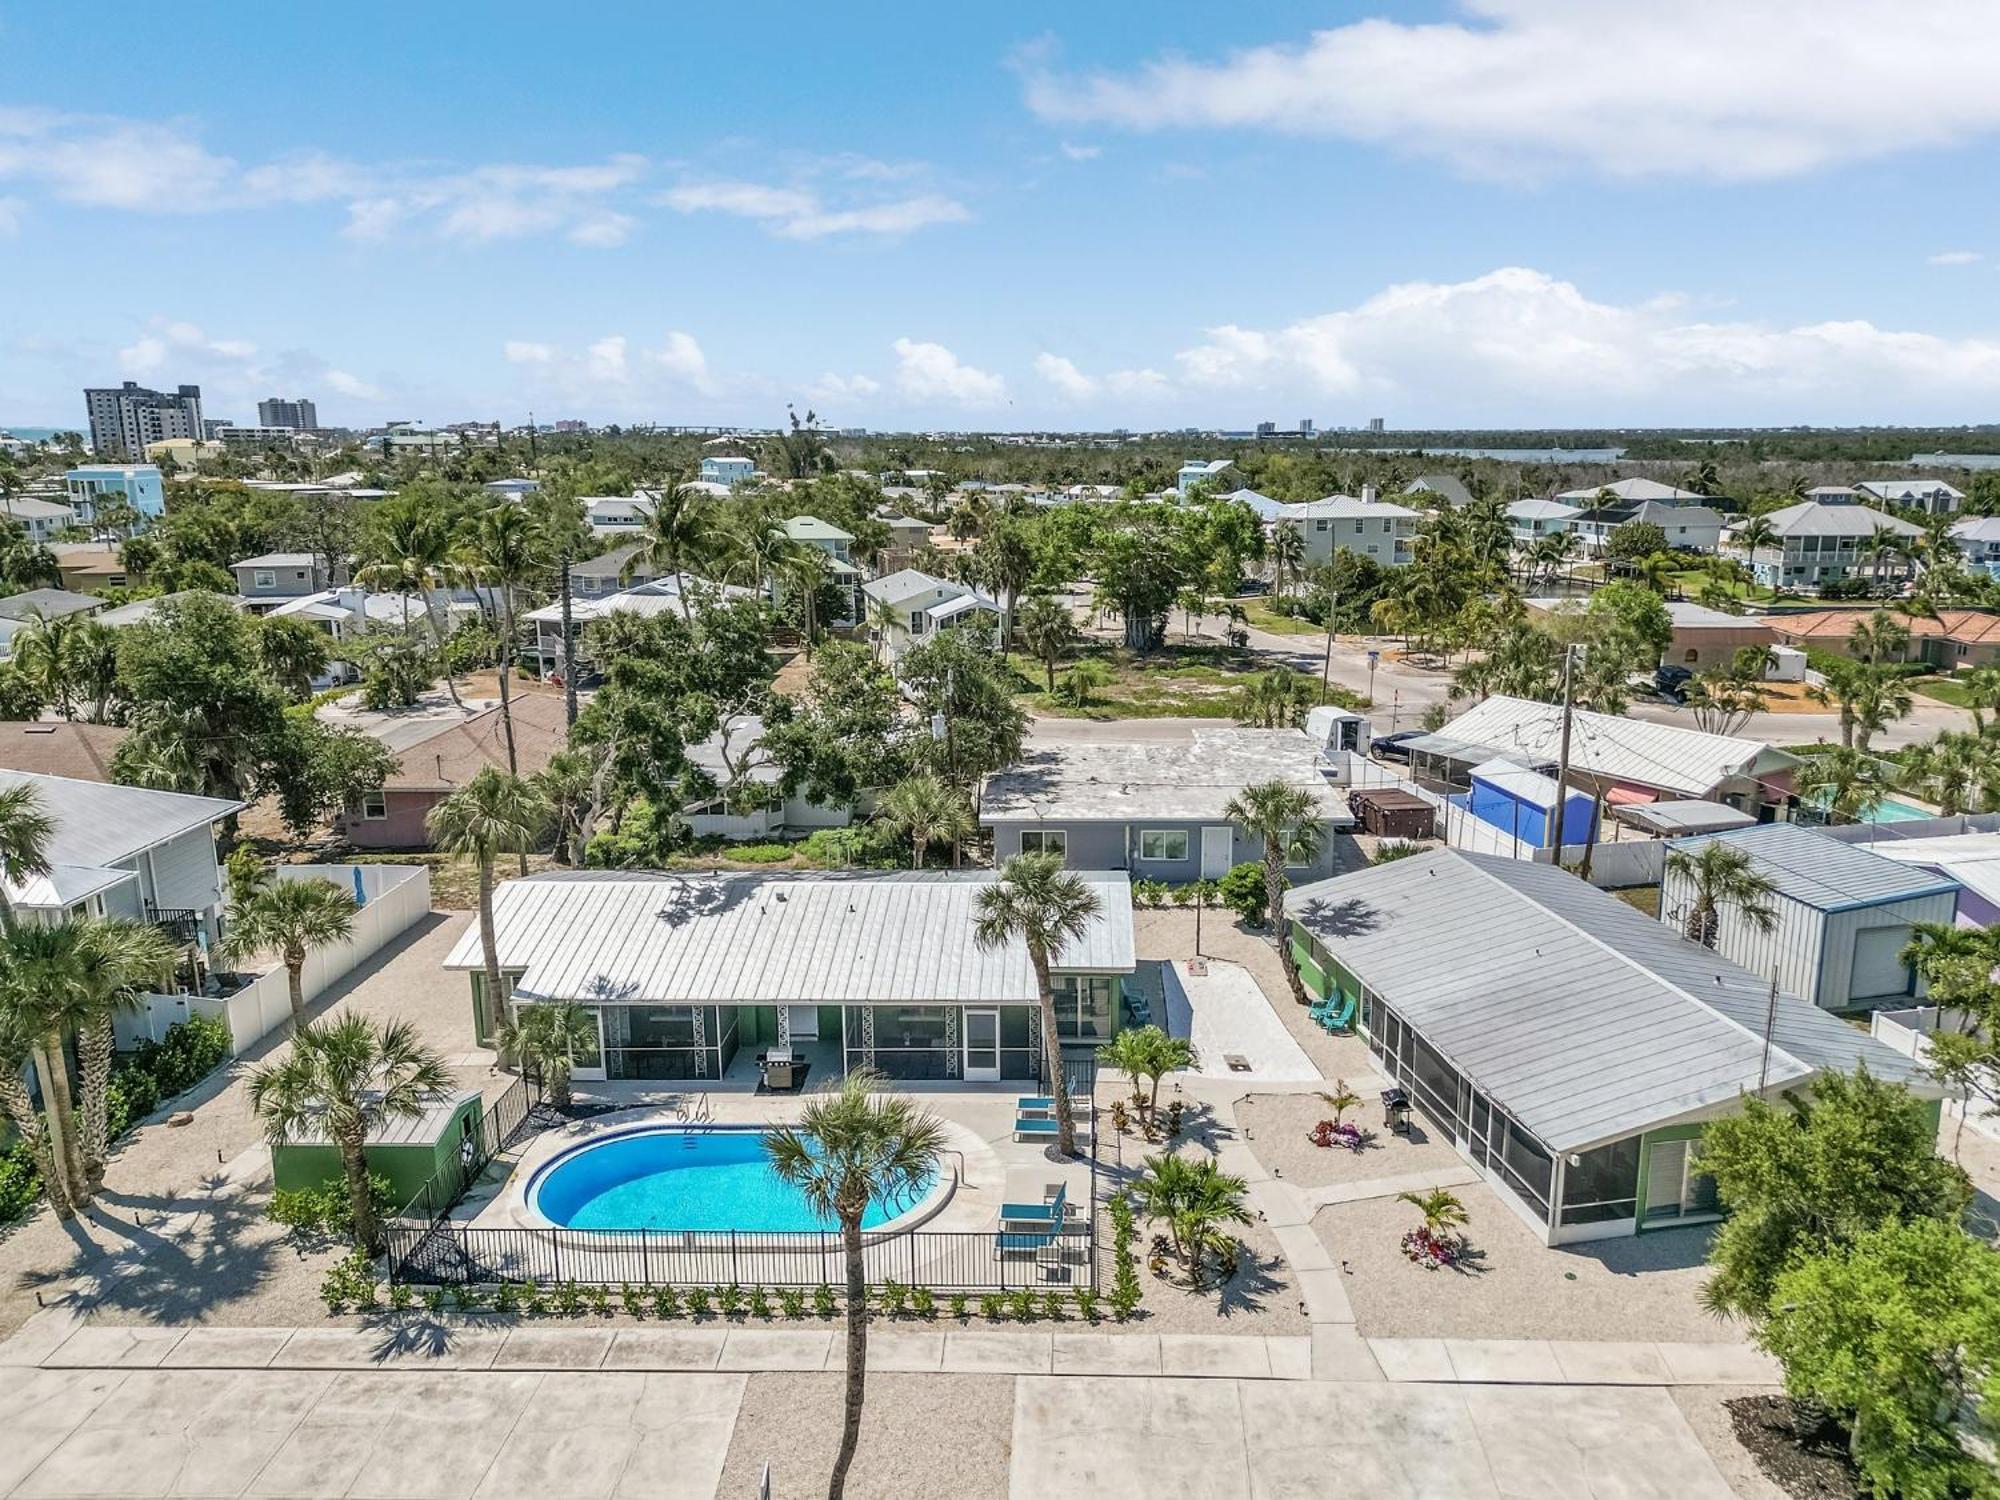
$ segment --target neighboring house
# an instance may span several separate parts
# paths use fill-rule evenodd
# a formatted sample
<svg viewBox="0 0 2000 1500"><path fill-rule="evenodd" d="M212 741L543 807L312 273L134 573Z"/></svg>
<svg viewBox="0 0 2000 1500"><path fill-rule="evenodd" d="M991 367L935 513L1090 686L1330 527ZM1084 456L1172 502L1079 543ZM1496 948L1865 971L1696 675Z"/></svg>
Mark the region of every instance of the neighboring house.
<svg viewBox="0 0 2000 1500"><path fill-rule="evenodd" d="M1660 663L1684 666L1696 673L1731 666L1738 650L1748 647L1769 649L1778 644L1771 617L1730 614L1689 601L1668 601L1665 606L1673 626L1669 646L1661 654ZM1581 611L1586 601L1548 597L1525 599L1525 608L1532 615L1542 619L1559 611Z"/></svg>
<svg viewBox="0 0 2000 1500"><path fill-rule="evenodd" d="M757 715L737 715L702 744L687 747L687 759L715 782L720 795L690 804L683 812L689 831L698 838L750 840L831 827L845 827L852 822L853 808L824 807L799 794L784 796L777 790L782 774L761 750L764 722ZM730 796L732 784L739 790Z"/></svg>
<svg viewBox="0 0 2000 1500"><path fill-rule="evenodd" d="M425 596L372 592L354 584L302 596L276 605L266 612L269 617L300 618L319 625L334 641L330 670L314 681L317 689L361 676L359 661L341 651L342 645L356 643L371 632L428 632L433 628L426 620L427 611L447 637L480 612L477 605L456 600L442 589Z"/></svg>
<svg viewBox="0 0 2000 1500"><path fill-rule="evenodd" d="M648 616L683 613L680 591L682 582L687 584L692 598L704 595L728 600L753 599L757 596L750 590L731 585L719 586L689 574L683 579L668 575L593 598L572 597L571 613L577 640L578 670L586 675L593 669L588 650L587 626L619 612ZM565 657L560 601L527 612L518 618L524 632L519 662L540 677L560 672Z"/></svg>
<svg viewBox="0 0 2000 1500"><path fill-rule="evenodd" d="M47 543L62 531L78 523L78 514L71 506L42 498L22 495L10 495L0 500L0 513L23 529L30 540L39 543Z"/></svg>
<svg viewBox="0 0 2000 1500"><path fill-rule="evenodd" d="M1320 848L1289 868L1294 881L1325 876L1340 866L1339 834L1356 826L1347 798L1347 753L1325 751L1310 736L1296 729L1201 728L1186 742L1109 743L1097 742L1037 745L1017 765L988 776L980 793L979 822L992 831L996 866L1021 853L1058 853L1072 869L1128 869L1134 878L1176 883L1218 878L1239 863L1263 859L1263 841L1227 818L1224 808L1246 785L1277 780L1310 792L1320 809Z"/></svg>
<svg viewBox="0 0 2000 1500"><path fill-rule="evenodd" d="M1739 910L1725 904L1718 913L1715 950L1784 990L1829 1011L1895 1007L1924 992L1924 983L1902 956L1918 923L1953 923L1960 889L1955 881L1919 867L1899 864L1793 823L1776 823L1673 842L1673 850L1693 854L1712 840L1728 844L1748 854L1753 870L1773 882L1776 925L1770 932L1759 931ZM1691 882L1668 867L1661 878L1658 920L1678 928L1689 919L1698 897Z"/></svg>
<svg viewBox="0 0 2000 1500"><path fill-rule="evenodd" d="M1586 510L1608 503L1625 505L1650 502L1668 505L1706 505L1707 498L1697 493L1647 478L1632 477L1589 488L1560 493L1556 499Z"/></svg>
<svg viewBox="0 0 2000 1500"><path fill-rule="evenodd" d="M1854 488L1863 495L1896 506L1917 509L1931 515L1949 515L1957 512L1965 498L1963 492L1940 480L1925 478L1860 482Z"/></svg>
<svg viewBox="0 0 2000 1500"><path fill-rule="evenodd" d="M1911 566L1908 555L1876 560L1868 547L1878 532L1888 532L1897 542L1906 544L1925 535L1921 527L1861 504L1806 501L1771 512L1764 517L1778 538L1777 545L1759 547L1748 560L1760 587L1790 589L1813 588L1858 574L1897 582L1910 576ZM1739 522L1725 530L1724 543L1733 543L1743 524Z"/></svg>
<svg viewBox="0 0 2000 1500"><path fill-rule="evenodd" d="M216 594L210 590L181 590L172 594L147 597L100 612L95 618L107 626L122 628L145 623L157 614L161 606L171 602L187 600L198 596L209 599L219 599L240 611L244 608L244 601L237 596Z"/></svg>
<svg viewBox="0 0 2000 1500"><path fill-rule="evenodd" d="M1669 549L1687 552L1712 553L1717 549L1727 519L1722 513L1700 503L1670 504L1658 501L1638 501L1585 510L1571 521L1570 528L1579 538L1582 551L1587 555L1602 555L1612 534L1622 526L1635 522L1656 525L1663 531Z"/></svg>
<svg viewBox="0 0 2000 1500"><path fill-rule="evenodd" d="M653 498L642 491L628 497L608 496L583 497L580 503L584 508L585 518L593 533L600 538L635 535L644 527L654 508Z"/></svg>
<svg viewBox="0 0 2000 1500"><path fill-rule="evenodd" d="M982 591L908 568L864 583L861 592L868 598L888 605L898 613L897 623L883 631L884 654L891 661L940 630L955 625L970 625L982 614L997 640L1000 605Z"/></svg>
<svg viewBox="0 0 2000 1500"><path fill-rule="evenodd" d="M128 576L119 550L114 546L94 543L55 543L48 548L54 558L65 589L76 591L126 586Z"/></svg>
<svg viewBox="0 0 2000 1500"><path fill-rule="evenodd" d="M628 542L586 561L573 564L570 571L572 599L600 599L633 586L654 581L657 576L648 564L638 561L639 545Z"/></svg>
<svg viewBox="0 0 2000 1500"><path fill-rule="evenodd" d="M880 560L882 566L893 571L908 564L930 540L932 529L930 522L892 511L877 511L877 518L889 528L890 540Z"/></svg>
<svg viewBox="0 0 2000 1500"><path fill-rule="evenodd" d="M234 562L230 567L236 578L238 594L245 599L251 613L266 614L278 604L325 591L330 580L316 555L308 552L290 552L265 554Z"/></svg>
<svg viewBox="0 0 2000 1500"><path fill-rule="evenodd" d="M485 482L482 486L483 490L505 500L518 501L540 490L540 481L526 478L508 478Z"/></svg>
<svg viewBox="0 0 2000 1500"><path fill-rule="evenodd" d="M2000 579L2000 517L1972 517L1954 523L1949 530L1950 539L1964 555L1969 566Z"/></svg>
<svg viewBox="0 0 2000 1500"><path fill-rule="evenodd" d="M31 912L50 922L67 915L119 917L159 923L185 944L219 939L225 887L216 852L213 824L241 810L239 802L71 778L0 770L0 788L30 785L54 827L46 852L48 873L5 882L9 903L16 913Z"/></svg>
<svg viewBox="0 0 2000 1500"><path fill-rule="evenodd" d="M105 783L111 782L111 762L118 747L131 731L125 727L69 721L29 721L25 722L0 722L0 768L11 771Z"/></svg>
<svg viewBox="0 0 2000 1500"><path fill-rule="evenodd" d="M431 845L426 819L436 804L463 786L485 767L509 770L505 727L498 707L477 711L460 721L436 724L430 733L412 743L390 746L398 755L398 768L379 789L364 794L335 817L335 830L362 850L425 849ZM516 767L524 777L544 769L552 756L566 748L568 729L563 695L545 691L517 691L511 701Z"/></svg>
<svg viewBox="0 0 2000 1500"><path fill-rule="evenodd" d="M1286 508L1284 504L1249 488L1239 488L1221 498L1244 505L1256 515L1259 521L1267 525L1278 521Z"/></svg>
<svg viewBox="0 0 2000 1500"><path fill-rule="evenodd" d="M1213 460L1191 460L1183 463L1177 474L1175 488L1183 498L1198 485L1205 483L1219 486L1227 477L1235 472L1233 462L1226 459Z"/></svg>
<svg viewBox="0 0 2000 1500"><path fill-rule="evenodd" d="M1405 495L1431 495L1455 509L1473 504L1474 497L1465 482L1456 476L1448 474L1427 474L1418 476L1405 487Z"/></svg>
<svg viewBox="0 0 2000 1500"><path fill-rule="evenodd" d="M730 486L749 481L755 477L755 463L751 458L735 455L710 455L702 457L699 477L702 482Z"/></svg>
<svg viewBox="0 0 2000 1500"><path fill-rule="evenodd" d="M1909 838L1890 836L1895 825L1870 824L1817 830L1822 836L1834 838L1875 856L1922 869L1955 882L1960 887L1955 920L1960 927L1985 928L2000 924L2000 832L1982 831Z"/></svg>
<svg viewBox="0 0 2000 1500"><path fill-rule="evenodd" d="M1928 616L1895 617L1910 632L1906 658L1925 661L1939 671L1948 673L2000 662L2000 614L1979 610L1946 608ZM1779 613L1766 617L1775 635L1785 643L1802 649L1814 648L1844 655L1849 652L1848 638L1854 627L1872 617L1873 609L1823 609L1804 613Z"/></svg>
<svg viewBox="0 0 2000 1500"><path fill-rule="evenodd" d="M15 637L32 622L90 615L102 609L105 603L102 599L57 589L39 588L0 598L0 656L11 656Z"/></svg>
<svg viewBox="0 0 2000 1500"><path fill-rule="evenodd" d="M165 513L163 478L157 466L150 464L120 465L99 464L79 466L66 472L64 478L68 504L83 524L94 524L101 509L121 500L144 518L157 518Z"/></svg>
<svg viewBox="0 0 2000 1500"><path fill-rule="evenodd" d="M1716 801L1759 816L1789 800L1799 758L1761 741L1707 734L1696 730L1582 710L1572 710L1569 784L1602 796L1609 806L1688 798ZM1438 736L1537 767L1556 765L1559 757L1564 711L1558 706L1495 694L1444 725Z"/></svg>
<svg viewBox="0 0 2000 1500"><path fill-rule="evenodd" d="M864 1066L895 1080L1030 1083L1045 1072L1035 979L1024 943L985 948L975 938L979 895L999 877L988 871L870 874L671 874L597 872L510 879L494 895L494 940L511 1004L580 1003L596 1025L600 1044L576 1068L579 1079L728 1079L749 1090L758 1079L753 1056L768 1046L790 1047L820 1074ZM1129 882L1121 873L1085 873L1100 903L1084 934L1051 956L1059 1036L1090 1051L1114 1035L1122 1020L1124 982L1136 969ZM476 1015L482 976L481 931L475 922L445 960L445 967L471 975Z"/></svg>
<svg viewBox="0 0 2000 1500"><path fill-rule="evenodd" d="M787 519L783 528L788 539L796 544L815 548L826 555L829 581L841 591L844 602L842 612L832 623L844 625L852 624L859 615L857 585L865 576L865 571L853 562L851 554L855 536L810 514ZM773 581L775 601L782 602L785 581L781 577Z"/></svg>
<svg viewBox="0 0 2000 1500"><path fill-rule="evenodd" d="M1402 566L1410 560L1410 545L1422 515L1411 508L1377 500L1370 488L1359 498L1333 495L1314 502L1282 506L1277 524L1295 529L1302 537L1305 565L1311 567L1330 561L1335 551L1346 550L1365 556L1384 566Z"/></svg>
<svg viewBox="0 0 2000 1500"><path fill-rule="evenodd" d="M1352 997L1369 1050L1429 1123L1546 1244L1617 1237L1714 1218L1720 1213L1713 1183L1699 1171L1698 1145L1706 1123L1736 1113L1749 1093L1776 1100L1822 1074L1861 1065L1930 1099L1942 1094L1909 1059L1781 990L1773 1003L1769 974L1743 968L1555 866L1443 849L1290 890L1283 899L1289 939L1312 991Z"/></svg>
<svg viewBox="0 0 2000 1500"><path fill-rule="evenodd" d="M1547 536L1571 530L1571 523L1582 513L1577 507L1558 501L1530 498L1513 501L1505 507L1511 540L1518 546L1530 545Z"/></svg>

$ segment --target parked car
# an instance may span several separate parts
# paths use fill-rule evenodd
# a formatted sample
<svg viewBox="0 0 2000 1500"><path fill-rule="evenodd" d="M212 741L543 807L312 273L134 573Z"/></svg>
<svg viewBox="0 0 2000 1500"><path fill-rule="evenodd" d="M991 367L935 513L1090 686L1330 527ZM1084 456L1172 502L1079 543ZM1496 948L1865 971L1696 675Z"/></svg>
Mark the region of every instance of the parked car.
<svg viewBox="0 0 2000 1500"><path fill-rule="evenodd" d="M1683 666L1664 664L1657 668L1654 678L1655 686L1660 693L1676 702L1685 701L1689 684L1695 673Z"/></svg>
<svg viewBox="0 0 2000 1500"><path fill-rule="evenodd" d="M1409 742L1424 735L1427 731L1411 730L1373 737L1370 743L1371 752L1380 758L1406 761L1410 758Z"/></svg>

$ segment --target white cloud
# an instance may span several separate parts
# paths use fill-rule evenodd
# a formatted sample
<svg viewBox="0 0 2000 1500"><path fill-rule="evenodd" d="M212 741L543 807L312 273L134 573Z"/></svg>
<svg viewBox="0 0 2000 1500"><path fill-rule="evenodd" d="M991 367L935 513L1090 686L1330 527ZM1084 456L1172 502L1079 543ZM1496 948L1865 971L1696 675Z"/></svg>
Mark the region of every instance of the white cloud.
<svg viewBox="0 0 2000 1500"><path fill-rule="evenodd" d="M642 411L649 396L667 397L691 392L705 396L717 393L722 387L710 370L704 350L694 336L682 330L669 331L657 348L639 347L625 334L606 334L575 352L551 343L511 339L501 346L505 362L531 372L533 381L575 401L614 400L625 410Z"/></svg>
<svg viewBox="0 0 2000 1500"><path fill-rule="evenodd" d="M1116 370L1106 377L1106 386L1113 394L1129 398L1153 398L1169 394L1173 388L1166 375L1149 368Z"/></svg>
<svg viewBox="0 0 2000 1500"><path fill-rule="evenodd" d="M121 370L126 374L136 376L148 376L160 369L165 363L167 347L162 339L148 335L139 337L134 343L118 350L118 358Z"/></svg>
<svg viewBox="0 0 2000 1500"><path fill-rule="evenodd" d="M1097 383L1078 369L1070 359L1047 352L1037 355L1034 365L1036 373L1061 395L1076 400L1086 400L1096 393Z"/></svg>
<svg viewBox="0 0 2000 1500"><path fill-rule="evenodd" d="M337 369L327 369L324 377L328 385L340 394L359 400L379 400L384 396L382 390L345 371Z"/></svg>
<svg viewBox="0 0 2000 1500"><path fill-rule="evenodd" d="M509 363L524 364L538 363L545 364L551 362L557 353L551 345L538 342L509 340L504 344L504 357Z"/></svg>
<svg viewBox="0 0 2000 1500"><path fill-rule="evenodd" d="M621 384L628 379L627 340L622 334L602 338L592 343L584 353L584 370L594 381Z"/></svg>
<svg viewBox="0 0 2000 1500"><path fill-rule="evenodd" d="M1098 159L1102 154L1102 147L1095 145L1075 144L1068 142L1062 142L1059 148L1062 155L1069 160L1079 162Z"/></svg>
<svg viewBox="0 0 2000 1500"><path fill-rule="evenodd" d="M827 206L819 193L809 189L742 181L686 183L664 193L660 202L683 213L719 212L760 221L781 238L812 239L847 233L898 235L940 223L964 222L972 216L962 203L940 194L926 194L837 208ZM850 171L844 175L870 175Z"/></svg>
<svg viewBox="0 0 2000 1500"><path fill-rule="evenodd" d="M1950 416L2000 397L2000 342L1882 329L1859 319L1780 327L1751 321L1713 322L1690 316L1684 298L1662 297L1625 305L1593 301L1573 284L1532 269L1512 266L1464 282L1395 284L1356 305L1269 330L1223 325L1177 355L1181 386L1190 393L1255 392L1274 398L1338 397L1423 412L1423 419L1503 425L1513 421L1724 420L1735 422L1881 420L1888 409L1923 418Z"/></svg>
<svg viewBox="0 0 2000 1500"><path fill-rule="evenodd" d="M809 398L821 402L828 402L864 400L879 393L881 389L880 382L865 374L844 376L828 371L807 387Z"/></svg>
<svg viewBox="0 0 2000 1500"><path fill-rule="evenodd" d="M668 333L665 343L660 349L647 352L650 362L671 377L699 390L708 390L712 384L705 354L696 339L688 333L676 330Z"/></svg>
<svg viewBox="0 0 2000 1500"><path fill-rule="evenodd" d="M1466 171L1504 177L1578 166L1617 176L1660 174L1760 180L1905 151L1962 145L2000 130L2000 93L1990 86L1991 59L2000 53L2000 8L1985 0L1907 0L1886 11L1877 0L1680 0L1461 0L1462 18L1424 23L1372 18L1312 33L1301 45L1251 47L1211 62L1164 57L1125 73L1058 74L1039 48L1020 59L1029 106L1047 121L1141 129L1236 127L1363 141L1442 158ZM1921 107L1856 108L1859 99L1921 101ZM1838 79L1866 80L1859 93L1828 86Z"/></svg>
<svg viewBox="0 0 2000 1500"><path fill-rule="evenodd" d="M294 349L267 351L250 339L212 334L202 325L182 319L154 315L115 354L123 374L140 379L160 378L201 384L205 409L211 417L231 417L241 421L254 419L254 402L277 391L321 392L364 402L389 399L386 390L326 361L310 351ZM102 353L93 353L89 359L101 364Z"/></svg>
<svg viewBox="0 0 2000 1500"><path fill-rule="evenodd" d="M897 357L895 380L899 392L916 401L945 400L971 407L996 405L1007 398L1004 378L961 362L949 348L933 342L920 342L905 337L896 339L892 347Z"/></svg>
<svg viewBox="0 0 2000 1500"><path fill-rule="evenodd" d="M1959 266L1975 264L1984 259L1981 252L1961 249L1938 252L1928 257L1928 263L1935 266Z"/></svg>

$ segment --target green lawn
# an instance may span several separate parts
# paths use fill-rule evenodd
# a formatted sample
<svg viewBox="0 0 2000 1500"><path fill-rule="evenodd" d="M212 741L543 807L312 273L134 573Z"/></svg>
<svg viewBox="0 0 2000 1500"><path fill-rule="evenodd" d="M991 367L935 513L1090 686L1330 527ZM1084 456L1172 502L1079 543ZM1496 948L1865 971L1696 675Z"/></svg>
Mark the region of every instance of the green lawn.
<svg viewBox="0 0 2000 1500"><path fill-rule="evenodd" d="M1912 679L1909 685L1915 693L1958 708L1971 708L1971 702L1966 690L1962 684L1940 677Z"/></svg>
<svg viewBox="0 0 2000 1500"><path fill-rule="evenodd" d="M1016 656L1016 669L1023 674L1016 698L1027 711L1040 716L1108 720L1171 717L1233 719L1239 693L1248 680L1269 668L1268 663L1217 647L1178 646L1171 643L1143 656L1121 647L1099 647L1084 654L1110 669L1111 681L1093 690L1089 706L1075 708L1043 692L1040 665ZM1327 700L1353 707L1367 707L1367 701L1335 685ZM1066 660L1056 671L1059 685L1071 662Z"/></svg>
<svg viewBox="0 0 2000 1500"><path fill-rule="evenodd" d="M1735 579L1723 585L1733 596L1746 602L1779 606L1804 605L1820 602L1800 595L1770 591L1760 586ZM1681 570L1671 575L1681 592L1691 599L1695 598L1714 582L1713 576L1700 569Z"/></svg>
<svg viewBox="0 0 2000 1500"><path fill-rule="evenodd" d="M1279 613L1273 610L1266 600L1243 601L1241 606L1251 627L1275 634L1294 635L1324 635L1324 628L1306 619Z"/></svg>

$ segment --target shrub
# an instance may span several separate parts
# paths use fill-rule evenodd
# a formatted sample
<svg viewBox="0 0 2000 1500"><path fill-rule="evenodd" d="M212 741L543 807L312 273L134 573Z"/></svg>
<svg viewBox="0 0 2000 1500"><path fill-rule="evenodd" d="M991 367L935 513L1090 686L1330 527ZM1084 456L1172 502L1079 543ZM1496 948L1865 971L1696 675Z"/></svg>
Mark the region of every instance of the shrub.
<svg viewBox="0 0 2000 1500"><path fill-rule="evenodd" d="M654 1289L652 1296L652 1312L655 1317L664 1320L676 1319L681 1313L681 1300L679 1292L671 1286L664 1286Z"/></svg>
<svg viewBox="0 0 2000 1500"><path fill-rule="evenodd" d="M446 1298L446 1291L440 1287L432 1287L426 1289L422 1296L422 1303L427 1312L434 1315L441 1313L444 1309Z"/></svg>
<svg viewBox="0 0 2000 1500"><path fill-rule="evenodd" d="M585 1289L585 1296L593 1312L601 1316L608 1315L610 1310L610 1292L608 1287L601 1284L593 1284Z"/></svg>
<svg viewBox="0 0 2000 1500"><path fill-rule="evenodd" d="M985 1294L979 1298L979 1315L989 1321L999 1321L1004 1317L1006 1310L1006 1300L1001 1294Z"/></svg>
<svg viewBox="0 0 2000 1500"><path fill-rule="evenodd" d="M928 1319L934 1316L936 1309L936 1296L931 1288L920 1286L913 1289L911 1295L911 1309L918 1317Z"/></svg>
<svg viewBox="0 0 2000 1500"><path fill-rule="evenodd" d="M1110 1302L1114 1316L1120 1321L1127 1321L1137 1310L1143 1297L1143 1288L1133 1247L1136 1236L1135 1216L1127 1195L1121 1192L1110 1199L1110 1212L1113 1225L1114 1282Z"/></svg>
<svg viewBox="0 0 2000 1500"><path fill-rule="evenodd" d="M694 1318L699 1319L709 1316L712 1309L712 1299L710 1291L703 1287L694 1287L689 1290L686 1298L689 1315Z"/></svg>
<svg viewBox="0 0 2000 1500"><path fill-rule="evenodd" d="M834 1316L836 1309L835 1295L829 1284L822 1283L813 1291L813 1303L815 1314L823 1319L829 1319Z"/></svg>
<svg viewBox="0 0 2000 1500"><path fill-rule="evenodd" d="M451 1289L451 1296L454 1309L462 1313L473 1313L481 1310L484 1302L483 1293L479 1287L470 1283L454 1285Z"/></svg>
<svg viewBox="0 0 2000 1500"><path fill-rule="evenodd" d="M848 828L831 828L813 831L797 848L804 858L814 865L825 868L900 868L903 863L902 855L895 849L893 837L880 824L868 823Z"/></svg>
<svg viewBox="0 0 2000 1500"><path fill-rule="evenodd" d="M503 1315L513 1316L520 1310L522 1299L521 1288L512 1282L501 1284L497 1291L495 1301L495 1311Z"/></svg>
<svg viewBox="0 0 2000 1500"><path fill-rule="evenodd" d="M881 1308L884 1313L892 1316L902 1314L907 1308L910 1288L892 1279L885 1281L880 1289L879 1294Z"/></svg>
<svg viewBox="0 0 2000 1500"><path fill-rule="evenodd" d="M745 1291L739 1284L733 1282L716 1290L716 1302L721 1312L726 1316L732 1316L741 1312L745 1302Z"/></svg>
<svg viewBox="0 0 2000 1500"><path fill-rule="evenodd" d="M1386 864L1427 852L1425 846L1408 841L1397 840L1383 842L1378 847L1371 861L1375 865Z"/></svg>
<svg viewBox="0 0 2000 1500"><path fill-rule="evenodd" d="M1097 1321L1099 1316L1098 1301L1098 1291L1088 1286L1079 1286L1074 1293L1076 1305L1080 1316L1091 1322Z"/></svg>
<svg viewBox="0 0 2000 1500"><path fill-rule="evenodd" d="M751 1316L767 1321L772 1318L774 1311L769 1295L763 1287L757 1286L750 1291L748 1298L748 1310Z"/></svg>
<svg viewBox="0 0 2000 1500"><path fill-rule="evenodd" d="M1262 864L1255 861L1246 861L1231 868L1217 883L1221 903L1233 911L1249 926L1262 927L1267 919L1267 895Z"/></svg>
<svg viewBox="0 0 2000 1500"><path fill-rule="evenodd" d="M950 1296L948 1304L950 1317L964 1323L968 1316L970 1303L969 1295L962 1293L955 1293Z"/></svg>
<svg viewBox="0 0 2000 1500"><path fill-rule="evenodd" d="M1166 906L1170 899L1170 891L1165 882L1152 879L1144 879L1133 883L1132 893L1135 903L1143 907L1156 908Z"/></svg>
<svg viewBox="0 0 2000 1500"><path fill-rule="evenodd" d="M1062 1321L1066 1315L1067 1301L1062 1291L1052 1289L1046 1292L1042 1300L1042 1314L1052 1321Z"/></svg>
<svg viewBox="0 0 2000 1500"><path fill-rule="evenodd" d="M1032 1322L1036 1315L1037 1303L1033 1291L1023 1288L1008 1295L1008 1311L1015 1320L1021 1322Z"/></svg>
<svg viewBox="0 0 2000 1500"><path fill-rule="evenodd" d="M273 1192L268 1212L272 1220L296 1232L346 1237L352 1230L352 1203L345 1181L338 1181L302 1189L280 1189ZM370 1174L370 1190L378 1216L384 1219L395 1211L390 1181L380 1174Z"/></svg>
<svg viewBox="0 0 2000 1500"><path fill-rule="evenodd" d="M786 1318L796 1320L806 1317L806 1295L801 1289L783 1289L778 1294L780 1306Z"/></svg>
<svg viewBox="0 0 2000 1500"><path fill-rule="evenodd" d="M644 1298L639 1289L627 1283L621 1286L620 1293L621 1302L627 1315L635 1319L644 1318Z"/></svg>
<svg viewBox="0 0 2000 1500"><path fill-rule="evenodd" d="M725 846L721 851L724 858L738 863L759 864L776 864L789 860L795 852L794 845L780 843L756 843Z"/></svg>
<svg viewBox="0 0 2000 1500"><path fill-rule="evenodd" d="M562 1283L555 1293L553 1301L557 1312L567 1315L573 1315L580 1311L583 1304L583 1294L578 1284L573 1280Z"/></svg>
<svg viewBox="0 0 2000 1500"><path fill-rule="evenodd" d="M0 1224L7 1223L24 1215L32 1209L40 1194L40 1178L32 1153L25 1142L17 1142L12 1148L0 1153Z"/></svg>

